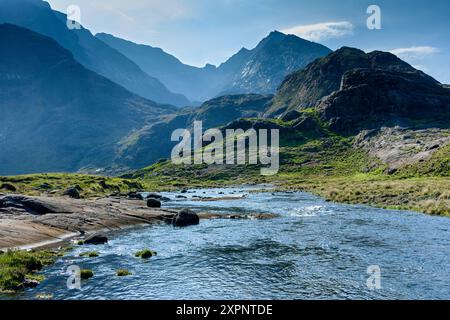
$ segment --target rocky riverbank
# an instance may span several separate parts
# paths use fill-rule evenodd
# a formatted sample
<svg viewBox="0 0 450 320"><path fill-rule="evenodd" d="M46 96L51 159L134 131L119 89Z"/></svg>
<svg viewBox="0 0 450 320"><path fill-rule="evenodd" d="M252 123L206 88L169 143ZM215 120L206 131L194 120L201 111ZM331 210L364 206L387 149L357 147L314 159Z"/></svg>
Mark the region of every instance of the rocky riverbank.
<svg viewBox="0 0 450 320"><path fill-rule="evenodd" d="M176 211L157 208L149 208L144 201L115 197L111 197L92 199L75 199L68 197L30 197L19 195L9 195L0 198L0 248L4 250L8 248L30 248L59 243L71 238L81 237L95 232L113 230L135 225L159 223L173 218L177 213Z"/></svg>
<svg viewBox="0 0 450 320"><path fill-rule="evenodd" d="M161 208L161 203L156 198L144 199L130 199L130 197L106 197L90 199L74 199L70 197L52 197L46 196L32 197L14 194L0 197L0 250L17 249L30 249L54 245L76 238L84 239L93 234L100 232L104 233L133 226L162 223L170 223L176 226L187 226L191 220L193 224L200 219L223 218L236 219L240 216L232 213L223 215L211 214L206 212L197 214L185 209L181 211ZM271 218L270 215L257 215L257 219ZM159 203L159 206L155 206L155 202Z"/></svg>

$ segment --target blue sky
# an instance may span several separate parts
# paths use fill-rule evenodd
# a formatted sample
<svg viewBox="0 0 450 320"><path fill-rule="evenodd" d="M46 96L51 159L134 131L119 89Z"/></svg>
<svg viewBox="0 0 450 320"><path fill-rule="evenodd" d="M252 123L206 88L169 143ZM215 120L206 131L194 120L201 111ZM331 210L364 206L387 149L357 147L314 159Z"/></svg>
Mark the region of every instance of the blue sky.
<svg viewBox="0 0 450 320"><path fill-rule="evenodd" d="M81 9L81 23L94 32L105 32L137 42L159 47L174 55L187 64L202 66L206 63L219 64L243 47L252 48L271 31L279 30L291 33L316 41L335 49L345 45L360 48L367 51L374 50L392 51L413 65L432 75L441 82L450 83L450 0L375 0L371 1L359 0L188 0L48 0L54 9L65 12L69 5L78 5ZM378 5L381 9L382 30L369 30L366 26L368 5Z"/></svg>

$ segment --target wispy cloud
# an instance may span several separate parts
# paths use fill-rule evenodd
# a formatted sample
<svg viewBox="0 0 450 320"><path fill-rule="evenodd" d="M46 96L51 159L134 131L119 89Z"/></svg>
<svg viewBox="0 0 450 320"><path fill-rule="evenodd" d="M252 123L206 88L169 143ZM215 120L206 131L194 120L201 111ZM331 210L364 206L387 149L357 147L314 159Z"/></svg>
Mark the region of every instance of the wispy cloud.
<svg viewBox="0 0 450 320"><path fill-rule="evenodd" d="M320 41L332 38L339 38L347 36L352 35L354 27L353 24L347 21L342 21L340 22L326 22L314 24L306 25L301 25L281 30L284 33L289 34L293 34L305 39L312 41Z"/></svg>
<svg viewBox="0 0 450 320"><path fill-rule="evenodd" d="M433 47L427 46L414 46L412 47L404 48L400 48L392 50L390 52L398 56L399 58L410 61L416 61L430 56L434 54L439 52L439 49Z"/></svg>

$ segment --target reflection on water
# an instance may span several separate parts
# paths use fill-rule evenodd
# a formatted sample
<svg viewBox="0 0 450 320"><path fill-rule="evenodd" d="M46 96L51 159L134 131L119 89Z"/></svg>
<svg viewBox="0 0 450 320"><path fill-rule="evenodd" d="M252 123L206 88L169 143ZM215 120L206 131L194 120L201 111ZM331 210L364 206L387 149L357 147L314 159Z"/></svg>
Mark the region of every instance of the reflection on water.
<svg viewBox="0 0 450 320"><path fill-rule="evenodd" d="M269 220L203 220L200 225L182 229L161 225L136 229L113 234L107 245L78 247L67 256L45 271L47 278L38 288L28 290L14 298L33 299L39 293L52 293L55 299L427 299L450 299L450 293L450 219L433 217L411 212L402 212L328 203L311 195L302 193L251 193L244 189L225 189L221 190L200 190L185 194L188 199L175 199L175 194L163 194L175 200L165 205L169 207L189 207L195 210L224 213L280 213L280 218ZM66 268L74 264L94 270L95 276L82 284L82 291L66 290ZM366 285L367 267L380 265L382 290L369 290ZM248 195L244 200L205 202L194 201L193 196L220 197L226 195ZM158 256L146 261L135 258L133 252L147 247L158 252ZM96 249L101 255L97 258L78 258L79 253ZM119 278L114 274L118 268L126 268L134 274L129 277Z"/></svg>

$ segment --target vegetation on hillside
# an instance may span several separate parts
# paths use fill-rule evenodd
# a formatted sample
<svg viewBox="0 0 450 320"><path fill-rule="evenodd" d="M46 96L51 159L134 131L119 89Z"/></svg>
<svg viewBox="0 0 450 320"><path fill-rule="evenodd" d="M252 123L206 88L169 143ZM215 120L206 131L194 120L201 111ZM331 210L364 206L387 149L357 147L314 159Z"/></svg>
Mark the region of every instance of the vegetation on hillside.
<svg viewBox="0 0 450 320"><path fill-rule="evenodd" d="M140 181L110 177L106 177L91 175L52 173L47 174L38 174L15 176L0 177L0 193L14 193L38 196L44 194L56 196L62 196L64 191L70 188L76 188L80 193L81 197L87 198L105 195L109 195L113 193L119 193L123 194L132 191L143 190L144 186Z"/></svg>

